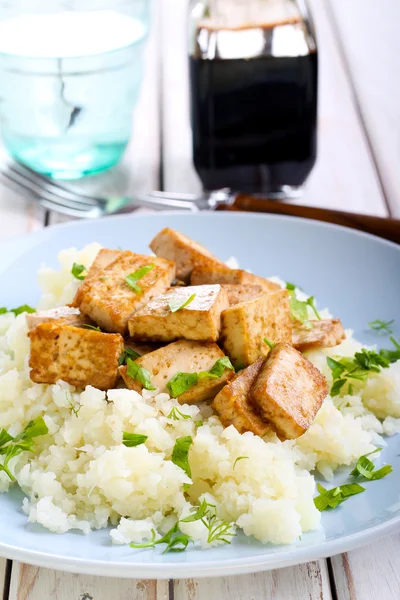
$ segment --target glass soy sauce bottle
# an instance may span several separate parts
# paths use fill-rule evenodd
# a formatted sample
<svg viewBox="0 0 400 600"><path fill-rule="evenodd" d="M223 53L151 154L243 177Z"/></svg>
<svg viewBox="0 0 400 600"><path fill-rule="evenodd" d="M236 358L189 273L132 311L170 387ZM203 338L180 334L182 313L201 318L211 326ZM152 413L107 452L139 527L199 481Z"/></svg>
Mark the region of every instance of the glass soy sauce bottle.
<svg viewBox="0 0 400 600"><path fill-rule="evenodd" d="M226 187L236 191L267 194L271 197L296 197L314 165L316 158L318 57L315 33L307 7L302 0L192 0L190 8L190 36L189 51L191 114L193 137L193 159L196 170L206 190L214 190Z"/></svg>

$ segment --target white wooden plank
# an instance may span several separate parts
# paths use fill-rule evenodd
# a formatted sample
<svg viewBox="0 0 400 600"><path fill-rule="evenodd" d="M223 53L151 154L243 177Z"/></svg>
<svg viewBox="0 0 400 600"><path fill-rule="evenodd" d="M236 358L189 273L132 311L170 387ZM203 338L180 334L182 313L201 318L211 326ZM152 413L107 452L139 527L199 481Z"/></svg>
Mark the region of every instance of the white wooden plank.
<svg viewBox="0 0 400 600"><path fill-rule="evenodd" d="M400 534L389 536L375 543L345 554L339 555L331 559L334 573L337 596L338 600L398 600L400 596Z"/></svg>
<svg viewBox="0 0 400 600"><path fill-rule="evenodd" d="M44 211L35 200L28 200L15 192L3 187L0 183L0 241L10 238L16 235L30 232L43 226L44 222Z"/></svg>
<svg viewBox="0 0 400 600"><path fill-rule="evenodd" d="M72 574L40 568L20 563L15 561L12 568L9 600L43 600L49 598L55 600L166 600L168 592L168 581L121 579L106 578Z"/></svg>
<svg viewBox="0 0 400 600"><path fill-rule="evenodd" d="M338 35L341 40L366 128L379 170L384 190L393 215L400 216L400 179L399 158L399 131L400 81L398 75L400 68L400 40L398 29L400 18L400 3L392 0L381 0L377 3L373 0L328 0L333 10L334 20L338 28Z"/></svg>
<svg viewBox="0 0 400 600"><path fill-rule="evenodd" d="M294 568L290 568L249 575L225 578L176 580L174 587L174 600L207 600L211 599L230 600L242 600L246 598L253 600L287 600L291 599L328 600L332 599L325 561L318 561Z"/></svg>
<svg viewBox="0 0 400 600"><path fill-rule="evenodd" d="M7 594L8 590L5 589L6 581L6 569L7 563L6 559L4 559L0 558L0 597L3 598L7 598Z"/></svg>
<svg viewBox="0 0 400 600"><path fill-rule="evenodd" d="M311 5L316 23L320 53L320 89L318 162L308 182L304 197L299 202L310 205L344 209L380 215L385 215L385 207L378 180L356 109L351 89L340 53L324 4L318 0L311 0ZM191 137L188 89L186 0L161 0L162 11L163 100L163 144L164 188L170 191L200 192L200 183L192 166Z"/></svg>

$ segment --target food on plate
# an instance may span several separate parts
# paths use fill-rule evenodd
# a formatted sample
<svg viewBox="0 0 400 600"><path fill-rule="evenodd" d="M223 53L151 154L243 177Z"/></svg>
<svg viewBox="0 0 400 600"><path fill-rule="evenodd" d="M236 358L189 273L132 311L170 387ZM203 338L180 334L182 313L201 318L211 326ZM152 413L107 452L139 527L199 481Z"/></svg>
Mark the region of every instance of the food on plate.
<svg viewBox="0 0 400 600"><path fill-rule="evenodd" d="M269 292L249 301L240 303L230 307L222 312L222 320L221 341L225 351L229 356L236 368L248 366L253 363L261 356L266 356L270 350L269 346L264 342L266 338L274 343L281 342L292 342L292 323L289 305L289 300L287 290L280 290Z"/></svg>
<svg viewBox="0 0 400 600"><path fill-rule="evenodd" d="M377 466L384 437L400 431L400 344L391 336L391 349L364 348L336 319L292 283L230 267L205 248L183 234L166 227L150 243L157 256L104 248L96 244L60 252L60 272L43 266L38 274L42 292L36 311L27 305L0 311L0 492L6 492L14 482L26 492L22 507L29 520L59 534L76 529L85 533L112 525L110 536L114 544L131 544L133 549L160 548L164 551L184 551L194 542L205 548L231 542L238 529L264 543L292 544L305 532L319 528L322 511L336 507L392 472L390 465ZM349 481L330 489L315 483L315 474L330 481L338 467L348 468ZM264 261L273 267L273 255L268 254ZM382 336L382 322L374 321ZM388 335L396 329L390 321Z"/></svg>
<svg viewBox="0 0 400 600"><path fill-rule="evenodd" d="M304 434L313 422L317 413L328 393L328 386L325 378L319 370L306 358L289 343L279 343L272 348L269 355L261 367L256 379L249 392L249 401L265 421L269 422L278 435L284 439L294 439Z"/></svg>
<svg viewBox="0 0 400 600"><path fill-rule="evenodd" d="M176 264L176 278L185 282L189 282L190 276L193 268L203 265L209 266L211 269L220 265L225 265L205 247L181 233L167 227L157 234L157 236L150 242L150 247L156 255L175 262Z"/></svg>
<svg viewBox="0 0 400 600"><path fill-rule="evenodd" d="M274 282L240 269L232 269L224 264L208 265L196 265L191 274L191 285L214 284L251 285L259 285L266 292L280 289L280 286Z"/></svg>
<svg viewBox="0 0 400 600"><path fill-rule="evenodd" d="M244 433L248 431L262 437L271 430L271 426L269 422L262 418L259 412L249 401L249 397L250 391L255 382L264 363L265 358L259 358L255 363L237 373L235 377L225 385L215 398L212 405L222 424L226 427L233 425L239 433Z"/></svg>
<svg viewBox="0 0 400 600"><path fill-rule="evenodd" d="M179 340L151 353L145 355L137 359L134 365L131 360L127 366L120 366L120 373L128 388L140 392L144 387L148 389L158 389L161 393L167 392L181 404L189 404L204 401L215 396L221 388L233 375L233 368L217 344Z"/></svg>
<svg viewBox="0 0 400 600"><path fill-rule="evenodd" d="M119 359L124 349L124 340L120 334L107 334L99 331L66 325L50 323L41 323L29 331L30 347L30 357L29 362L31 380L37 383L55 383L59 380L63 380L74 386L83 387L90 385L105 390L114 387L117 380Z"/></svg>
<svg viewBox="0 0 400 600"><path fill-rule="evenodd" d="M318 320L312 320L305 324L297 322L293 327L293 335L292 340L293 346L302 352L318 348L325 348L337 346L345 339L345 332L342 324L339 319L322 319Z"/></svg>
<svg viewBox="0 0 400 600"><path fill-rule="evenodd" d="M143 307L150 300L166 291L175 276L175 265L170 261L163 259L140 255L125 250L105 268L82 283L82 291L79 291L73 303L83 314L88 316L106 331L118 333L125 335L128 330L128 318L137 310Z"/></svg>
<svg viewBox="0 0 400 600"><path fill-rule="evenodd" d="M150 300L143 308L135 312L128 321L129 333L131 337L141 340L157 342L167 342L179 339L185 339L197 341L218 341L221 329L221 312L230 306L226 291L219 285L205 285L203 286L175 287L163 294Z"/></svg>
<svg viewBox="0 0 400 600"><path fill-rule="evenodd" d="M238 304L242 302L246 302L258 297L263 293L263 289L261 285L238 284L221 284L221 286L226 292L228 297L229 305L232 306Z"/></svg>

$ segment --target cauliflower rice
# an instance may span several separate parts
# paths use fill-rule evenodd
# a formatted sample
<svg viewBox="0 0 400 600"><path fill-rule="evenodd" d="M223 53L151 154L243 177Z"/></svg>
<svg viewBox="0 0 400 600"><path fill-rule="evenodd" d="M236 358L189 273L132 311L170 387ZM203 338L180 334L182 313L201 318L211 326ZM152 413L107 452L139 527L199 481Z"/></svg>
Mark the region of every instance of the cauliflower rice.
<svg viewBox="0 0 400 600"><path fill-rule="evenodd" d="M18 484L26 494L23 507L29 522L37 523L58 534L75 528L84 532L112 525L110 535L114 544L139 543L151 537L151 531L166 532L176 520L190 514L190 508L204 499L215 505L218 517L262 541L277 544L292 543L304 532L318 528L321 515L314 505L315 481L310 471L317 471L329 481L338 465L350 466L362 455L374 450L377 444L384 445L381 435L392 435L400 430L400 361L374 375L351 396L326 400L309 430L295 441L280 442L274 435L262 439L250 433L240 435L232 425L225 429L207 405L180 405L166 394L144 391L142 396L127 389L115 389L106 393L89 386L81 393L62 381L54 385L37 385L30 380L28 367L29 345L25 315L0 314L0 426L16 436L31 420L42 415L50 433L36 440L36 454L23 453L10 462ZM38 273L42 294L38 307L45 310L71 302L79 283L70 275L73 262L90 265L101 246L92 243L81 251L70 249L59 253L60 271L42 267ZM337 347L308 353L308 357L331 382L331 374L326 362L326 356L350 356L362 346L347 331L347 340ZM189 455L192 478L170 460L176 439L185 436L194 438ZM207 542L207 530L201 521L180 524L181 530L205 547L223 542ZM144 434L149 437L144 445L129 448L122 444L122 431ZM0 492L7 492L11 483L5 472L0 472ZM167 417L174 406L190 418L176 420Z"/></svg>

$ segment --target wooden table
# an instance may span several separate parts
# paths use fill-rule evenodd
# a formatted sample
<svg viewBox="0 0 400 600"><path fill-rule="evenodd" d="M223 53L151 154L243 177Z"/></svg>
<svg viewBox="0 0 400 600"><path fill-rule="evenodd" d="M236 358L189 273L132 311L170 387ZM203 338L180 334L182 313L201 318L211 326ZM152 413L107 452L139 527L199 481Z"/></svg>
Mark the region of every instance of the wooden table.
<svg viewBox="0 0 400 600"><path fill-rule="evenodd" d="M321 62L319 130L320 134L319 158L301 202L316 206L339 208L384 216L400 216L400 171L399 164L400 142L400 38L398 34L400 3L391 0L347 0L311 0L317 28ZM400 535L396 534L361 549L327 559L291 568L240 577L176 581L118 580L67 574L0 559L0 597L10 600L248 600L322 600L398 600L400 596ZM140 102L135 112L133 141L121 166L115 172L83 183L89 188L100 187L104 190L139 193L154 189L197 192L201 187L191 165L191 134L189 125L186 66L186 0L157 0L152 37L148 49L148 68ZM12 192L0 190L0 239L27 232L65 220L57 215L45 212L33 201L23 199Z"/></svg>

